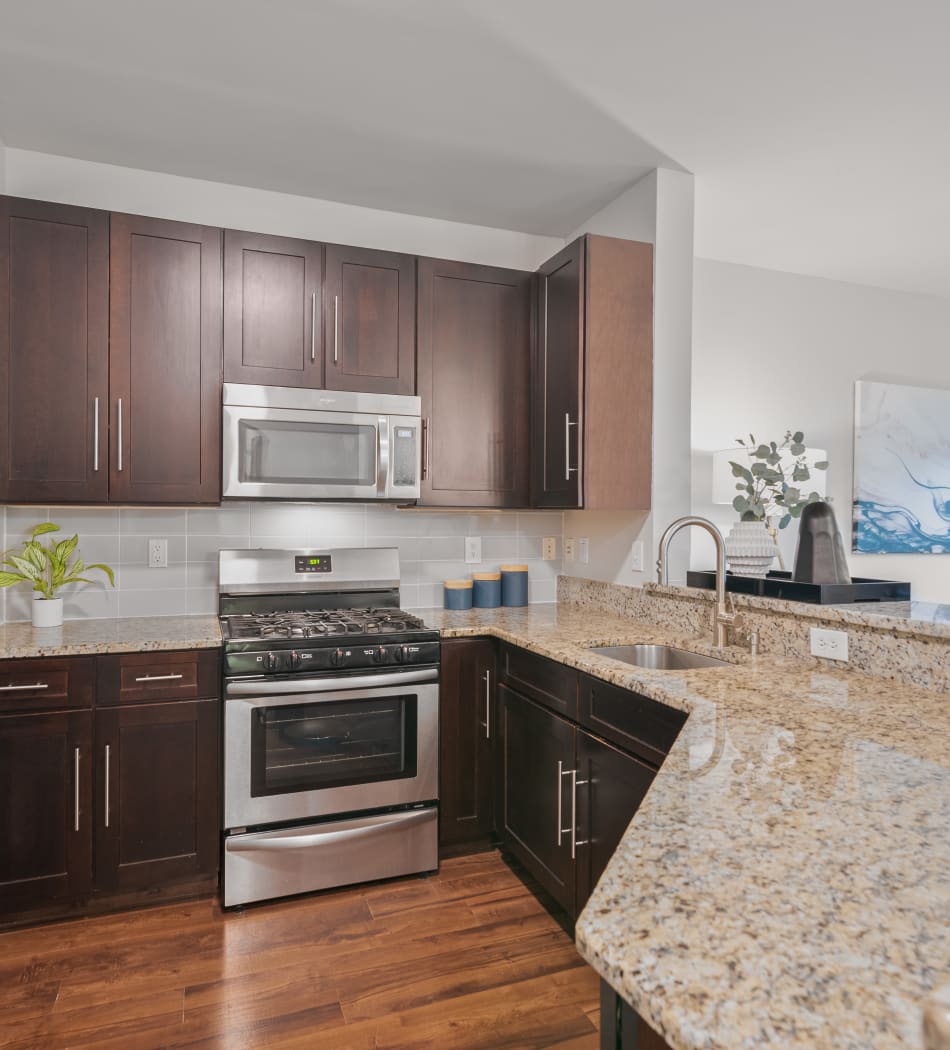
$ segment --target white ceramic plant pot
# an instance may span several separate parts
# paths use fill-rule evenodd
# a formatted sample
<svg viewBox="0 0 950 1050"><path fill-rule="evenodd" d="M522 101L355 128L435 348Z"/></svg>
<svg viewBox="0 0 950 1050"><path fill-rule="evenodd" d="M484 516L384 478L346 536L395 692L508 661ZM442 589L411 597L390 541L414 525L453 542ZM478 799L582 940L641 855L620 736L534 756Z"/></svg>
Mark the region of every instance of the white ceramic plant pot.
<svg viewBox="0 0 950 1050"><path fill-rule="evenodd" d="M776 544L768 532L765 522L737 522L732 528L725 542L725 547L729 570L735 575L747 577L761 577L767 574L778 551Z"/></svg>
<svg viewBox="0 0 950 1050"><path fill-rule="evenodd" d="M63 622L63 608L64 602L63 598L46 599L37 597L32 601L32 625L36 628L60 627Z"/></svg>

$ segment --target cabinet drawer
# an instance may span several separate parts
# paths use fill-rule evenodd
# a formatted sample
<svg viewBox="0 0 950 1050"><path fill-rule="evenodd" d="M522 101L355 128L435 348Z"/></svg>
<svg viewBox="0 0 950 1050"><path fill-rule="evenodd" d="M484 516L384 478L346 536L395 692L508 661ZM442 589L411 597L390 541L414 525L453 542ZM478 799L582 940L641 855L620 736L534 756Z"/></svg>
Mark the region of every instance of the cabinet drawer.
<svg viewBox="0 0 950 1050"><path fill-rule="evenodd" d="M97 702L99 706L172 700L216 697L219 693L219 655L218 650L169 651L101 656L98 660L98 681Z"/></svg>
<svg viewBox="0 0 950 1050"><path fill-rule="evenodd" d="M501 675L502 680L522 694L572 719L577 720L578 702L578 671L552 660L515 646L506 646L503 652Z"/></svg>
<svg viewBox="0 0 950 1050"><path fill-rule="evenodd" d="M64 657L57 658L17 659L0 661L0 712L22 712L91 707L95 688L95 662L93 657Z"/></svg>
<svg viewBox="0 0 950 1050"><path fill-rule="evenodd" d="M686 714L636 692L619 687L587 675L581 675L579 723L594 733L657 766L661 765L687 718Z"/></svg>

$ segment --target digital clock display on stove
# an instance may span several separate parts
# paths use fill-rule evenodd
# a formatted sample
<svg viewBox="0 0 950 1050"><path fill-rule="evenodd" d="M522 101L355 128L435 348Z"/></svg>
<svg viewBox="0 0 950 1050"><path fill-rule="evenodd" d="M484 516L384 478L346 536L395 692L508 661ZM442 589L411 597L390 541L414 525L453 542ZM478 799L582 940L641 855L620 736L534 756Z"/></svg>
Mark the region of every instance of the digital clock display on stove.
<svg viewBox="0 0 950 1050"><path fill-rule="evenodd" d="M300 573L328 573L332 572L332 557L329 555L306 555L302 556L298 555L295 558L295 572Z"/></svg>

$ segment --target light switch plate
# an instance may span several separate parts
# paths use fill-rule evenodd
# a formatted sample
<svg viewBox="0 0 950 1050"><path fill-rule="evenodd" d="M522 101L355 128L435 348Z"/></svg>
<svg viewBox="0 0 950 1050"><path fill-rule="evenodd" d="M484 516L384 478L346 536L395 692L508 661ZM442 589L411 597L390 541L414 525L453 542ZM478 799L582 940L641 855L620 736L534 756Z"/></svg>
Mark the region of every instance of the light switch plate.
<svg viewBox="0 0 950 1050"><path fill-rule="evenodd" d="M631 571L640 572L644 571L644 545L642 540L637 540L632 544L631 553Z"/></svg>
<svg viewBox="0 0 950 1050"><path fill-rule="evenodd" d="M552 561L556 559L556 537L544 537L542 547L542 558L546 561Z"/></svg>
<svg viewBox="0 0 950 1050"><path fill-rule="evenodd" d="M590 545L589 538L583 537L578 539L578 559L580 563L585 564L589 563L589 555Z"/></svg>
<svg viewBox="0 0 950 1050"><path fill-rule="evenodd" d="M844 661L848 661L848 633L843 631L815 628L810 628L810 649L812 655L829 659Z"/></svg>
<svg viewBox="0 0 950 1050"><path fill-rule="evenodd" d="M166 568L168 565L168 541L164 538L149 538L147 547L148 555L148 568Z"/></svg>
<svg viewBox="0 0 950 1050"><path fill-rule="evenodd" d="M466 564L476 564L482 561L481 540L480 535L473 537L465 537L465 549L464 560Z"/></svg>

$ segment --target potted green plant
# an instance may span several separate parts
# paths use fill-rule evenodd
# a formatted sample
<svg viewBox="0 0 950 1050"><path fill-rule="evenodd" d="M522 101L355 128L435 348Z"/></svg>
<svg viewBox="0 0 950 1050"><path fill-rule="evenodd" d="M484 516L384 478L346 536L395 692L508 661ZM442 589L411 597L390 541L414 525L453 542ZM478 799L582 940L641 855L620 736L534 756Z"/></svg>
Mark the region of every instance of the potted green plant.
<svg viewBox="0 0 950 1050"><path fill-rule="evenodd" d="M91 570L99 570L106 574L111 585L115 586L113 569L103 564L84 564L78 550L78 535L59 541L51 540L45 545L39 541L40 536L60 531L60 526L52 523L41 523L30 529L29 538L18 551L5 551L0 561L0 588L27 582L35 592L32 607L32 622L34 627L57 627L63 623L63 599L56 594L62 588L68 585L95 582L82 575Z"/></svg>
<svg viewBox="0 0 950 1050"><path fill-rule="evenodd" d="M825 471L828 467L828 461L809 462L803 432L788 430L781 442L760 442L750 433L748 443L742 438L736 440L747 451L748 463L730 462L732 473L737 480L733 507L740 515L740 521L732 530L727 541L727 554L731 571L739 575L764 576L778 550L776 542L777 530L786 528L794 519L798 519L808 504L822 498L818 492L807 488L812 469Z"/></svg>

